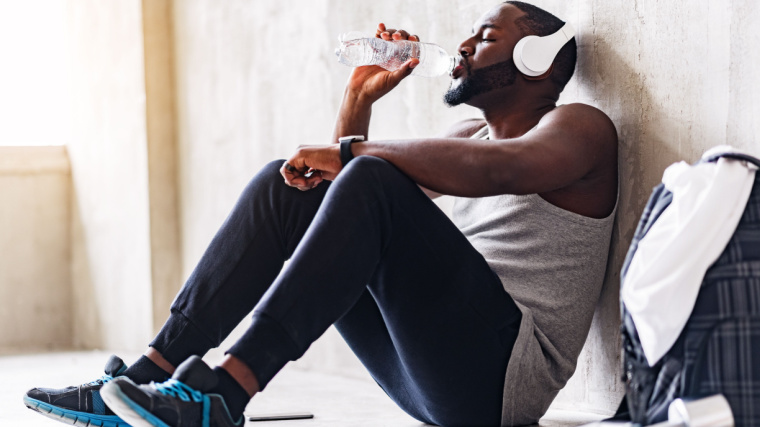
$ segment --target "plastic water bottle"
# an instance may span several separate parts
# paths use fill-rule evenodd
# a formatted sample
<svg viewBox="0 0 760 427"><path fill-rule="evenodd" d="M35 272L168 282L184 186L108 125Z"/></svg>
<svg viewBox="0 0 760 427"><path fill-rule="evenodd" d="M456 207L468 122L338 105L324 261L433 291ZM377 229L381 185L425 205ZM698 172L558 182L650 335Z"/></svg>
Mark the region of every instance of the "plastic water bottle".
<svg viewBox="0 0 760 427"><path fill-rule="evenodd" d="M427 77L435 77L450 74L458 62L457 56L451 56L443 49L435 44L401 40L387 41L374 37L369 37L359 32L350 32L339 36L340 45L335 51L338 61L345 65L353 67L368 65L378 65L390 71L395 71L411 58L418 58L420 62L412 71L412 75Z"/></svg>

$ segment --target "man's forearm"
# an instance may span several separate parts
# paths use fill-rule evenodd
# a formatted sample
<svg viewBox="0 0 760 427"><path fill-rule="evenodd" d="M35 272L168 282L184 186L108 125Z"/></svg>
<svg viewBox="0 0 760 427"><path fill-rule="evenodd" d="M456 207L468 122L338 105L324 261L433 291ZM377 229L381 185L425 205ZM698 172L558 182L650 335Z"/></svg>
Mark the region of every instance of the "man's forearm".
<svg viewBox="0 0 760 427"><path fill-rule="evenodd" d="M337 143L339 137L354 135L362 135L368 140L368 131L371 115L372 103L363 99L358 95L350 91L346 90L337 117L333 136L331 142Z"/></svg>
<svg viewBox="0 0 760 427"><path fill-rule="evenodd" d="M508 150L505 146L486 141L463 138L444 138L436 139L389 141L376 141L352 144L353 156L369 155L385 159L393 164L421 186L442 194L469 197L479 197L505 193L509 188L510 172L506 160L509 156Z"/></svg>

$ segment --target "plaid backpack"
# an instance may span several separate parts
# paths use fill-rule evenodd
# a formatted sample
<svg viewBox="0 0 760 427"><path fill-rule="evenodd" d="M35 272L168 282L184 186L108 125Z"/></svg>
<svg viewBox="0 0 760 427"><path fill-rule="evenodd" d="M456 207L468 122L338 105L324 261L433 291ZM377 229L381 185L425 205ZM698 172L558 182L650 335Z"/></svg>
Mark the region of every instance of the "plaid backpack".
<svg viewBox="0 0 760 427"><path fill-rule="evenodd" d="M695 398L721 393L726 397L732 409L737 426L760 426L760 171L758 171L747 205L738 226L722 254L706 272L692 313L675 344L653 367L647 363L631 314L622 306L622 331L624 373L623 380L626 384L626 396L621 408L627 403L630 419L644 425L667 420L668 405L676 398L685 397ZM661 184L654 189L639 223L624 263L621 275L623 280L640 241L672 201L673 194ZM714 157L706 161L716 161L720 156L749 161L760 167L760 160L746 155L732 153Z"/></svg>

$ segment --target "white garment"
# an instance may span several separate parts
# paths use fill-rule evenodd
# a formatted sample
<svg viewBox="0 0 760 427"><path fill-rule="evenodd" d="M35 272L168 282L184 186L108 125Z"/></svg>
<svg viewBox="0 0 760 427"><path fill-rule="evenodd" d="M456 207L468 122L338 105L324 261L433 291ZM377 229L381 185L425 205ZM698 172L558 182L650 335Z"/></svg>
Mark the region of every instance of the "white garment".
<svg viewBox="0 0 760 427"><path fill-rule="evenodd" d="M749 162L721 158L716 162L699 164L692 166L684 162L675 163L665 170L662 181L667 189L673 193L673 199L639 244L628 270L621 292L621 297L635 324L647 360L652 367L674 344L691 314L705 273L721 254L735 231L745 208L754 182L756 167ZM706 152L702 159L721 153L738 151L728 146L718 146Z"/></svg>

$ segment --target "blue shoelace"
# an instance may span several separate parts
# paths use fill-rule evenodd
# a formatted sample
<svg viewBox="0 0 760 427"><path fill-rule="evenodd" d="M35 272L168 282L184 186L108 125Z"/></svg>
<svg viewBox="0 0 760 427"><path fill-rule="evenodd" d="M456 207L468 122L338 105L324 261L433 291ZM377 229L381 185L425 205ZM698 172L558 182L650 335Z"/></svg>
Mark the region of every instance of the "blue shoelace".
<svg viewBox="0 0 760 427"><path fill-rule="evenodd" d="M90 385L95 386L105 384L112 380L114 378L108 375L104 375L99 379L97 379L87 384Z"/></svg>
<svg viewBox="0 0 760 427"><path fill-rule="evenodd" d="M165 395L175 397L188 402L192 399L195 402L203 402L204 398L204 394L203 393L192 388L179 381L172 379L170 379L165 382L158 384L153 384L156 390Z"/></svg>
<svg viewBox="0 0 760 427"><path fill-rule="evenodd" d="M210 423L210 401L208 396L190 387L179 381L172 379L171 379L159 384L153 383L156 390L164 395L175 397L187 402L190 402L191 398L195 402L203 404L202 427L209 427Z"/></svg>

